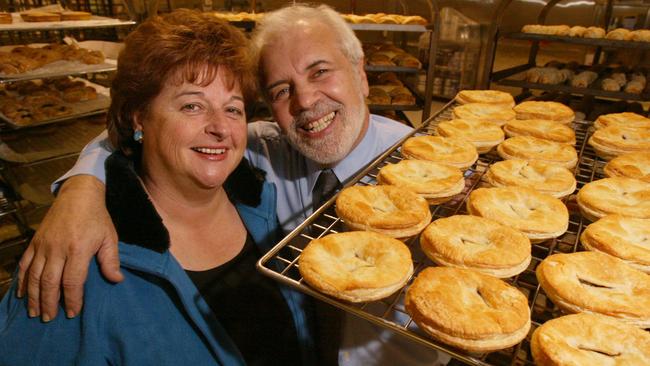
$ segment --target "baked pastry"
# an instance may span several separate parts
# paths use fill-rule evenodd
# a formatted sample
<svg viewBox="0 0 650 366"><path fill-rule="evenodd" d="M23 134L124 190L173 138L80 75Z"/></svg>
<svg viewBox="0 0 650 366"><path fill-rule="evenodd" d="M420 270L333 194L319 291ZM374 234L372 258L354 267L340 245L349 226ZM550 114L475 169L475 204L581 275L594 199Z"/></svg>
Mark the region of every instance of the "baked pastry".
<svg viewBox="0 0 650 366"><path fill-rule="evenodd" d="M583 312L598 313L616 318L627 323L645 328L650 327L650 276L627 265L622 261L612 256L603 253L590 251L567 254L555 254L548 257L537 266L536 275L541 286L554 304L563 310L572 313Z"/></svg>
<svg viewBox="0 0 650 366"><path fill-rule="evenodd" d="M458 138L472 143L476 147L478 154L488 153L492 148L500 143L504 140L504 133L499 126L491 122L486 121L474 120L454 119L454 120L440 122L436 126L436 134L446 137Z"/></svg>
<svg viewBox="0 0 650 366"><path fill-rule="evenodd" d="M11 24L13 21L12 16L10 13L6 12L0 12L0 24Z"/></svg>
<svg viewBox="0 0 650 366"><path fill-rule="evenodd" d="M376 52L375 52L368 57L368 62L367 60L368 65L375 66L395 66L390 57L387 55Z"/></svg>
<svg viewBox="0 0 650 366"><path fill-rule="evenodd" d="M354 230L361 230L378 232L396 238L404 239L419 234L431 220L431 213L427 201L416 193L404 188L386 185L378 186L353 186L343 189L339 194L336 200L336 214L345 221L346 226Z"/></svg>
<svg viewBox="0 0 650 366"><path fill-rule="evenodd" d="M606 78L602 80L601 86L602 90L607 91L611 91L615 92L620 91L621 87L620 83L614 79L610 78Z"/></svg>
<svg viewBox="0 0 650 366"><path fill-rule="evenodd" d="M619 156L613 159L606 164L603 170L605 175L608 177L626 177L638 179L650 183L650 152L640 152L636 153L631 153Z"/></svg>
<svg viewBox="0 0 650 366"><path fill-rule="evenodd" d="M516 113L516 119L530 120L531 119L541 119L550 120L566 124L570 124L575 118L575 114L572 109L558 102L546 101L527 101L516 105L513 109Z"/></svg>
<svg viewBox="0 0 650 366"><path fill-rule="evenodd" d="M406 312L411 316L420 329L441 342L472 352L488 352L511 347L525 338L530 328L530 312L526 297L516 288L497 278L474 271L465 269L444 267L429 267L420 272L406 292L405 303Z"/></svg>
<svg viewBox="0 0 650 366"><path fill-rule="evenodd" d="M531 260L531 247L530 240L521 232L485 218L467 215L456 215L436 220L427 226L420 237L420 244L423 251L432 261L443 266L471 269L490 275L501 278L514 276L524 271L528 266Z"/></svg>
<svg viewBox="0 0 650 366"><path fill-rule="evenodd" d="M633 41L650 42L650 30L644 29L640 29L642 30L636 30L631 32L629 38L629 40Z"/></svg>
<svg viewBox="0 0 650 366"><path fill-rule="evenodd" d="M590 224L583 232L580 238L581 243L587 250L603 252L616 257L622 260L631 266L646 273L650 273L650 246L647 244L650 239L650 219L643 219L627 217L620 215L608 215L594 223Z"/></svg>
<svg viewBox="0 0 650 366"><path fill-rule="evenodd" d="M485 181L490 185L494 187L508 187L513 186L530 188L557 198L562 198L567 196L574 192L576 188L576 180L573 173L569 170L563 167L557 165L544 163L539 161L528 161L516 159L497 162L491 165L484 176Z"/></svg>
<svg viewBox="0 0 650 366"><path fill-rule="evenodd" d="M501 104L512 108L515 104L514 99L510 93L494 90L462 90L456 95L455 100L461 104L477 103L496 104Z"/></svg>
<svg viewBox="0 0 650 366"><path fill-rule="evenodd" d="M583 71L576 75L571 81L571 85L574 87L582 88L586 88L593 82L598 78L598 74L596 72L590 71Z"/></svg>
<svg viewBox="0 0 650 366"><path fill-rule="evenodd" d="M531 242L539 242L562 235L568 229L569 215L566 206L558 199L546 194L540 193L533 189L521 187L506 187L502 188L480 188L471 192L467 201L467 209L470 214L490 219L522 232L527 235Z"/></svg>
<svg viewBox="0 0 650 366"><path fill-rule="evenodd" d="M422 66L421 62L415 57L407 53L402 53L393 57L391 60L393 62L397 65L402 67L417 68L421 68Z"/></svg>
<svg viewBox="0 0 650 366"><path fill-rule="evenodd" d="M647 365L650 361L650 333L635 327L598 314L582 313L563 316L547 321L535 330L532 336L531 343L532 355L536 365L541 366L570 365Z"/></svg>
<svg viewBox="0 0 650 366"><path fill-rule="evenodd" d="M61 19L62 21L71 20L90 20L92 16L92 14L88 12L80 11L65 11L60 13L61 15Z"/></svg>
<svg viewBox="0 0 650 366"><path fill-rule="evenodd" d="M589 145L593 147L597 155L605 160L609 160L619 155L634 152L650 152L650 129L639 129L623 128L615 126L608 127L599 129L595 131L588 141Z"/></svg>
<svg viewBox="0 0 650 366"><path fill-rule="evenodd" d="M618 28L608 32L605 38L607 39L614 40L628 40L631 36L630 32L631 33L628 29L622 28Z"/></svg>
<svg viewBox="0 0 650 366"><path fill-rule="evenodd" d="M371 86L369 89L369 93L367 98L368 104L385 105L389 105L391 102L391 97L384 89Z"/></svg>
<svg viewBox="0 0 650 366"><path fill-rule="evenodd" d="M559 143L530 136L516 136L507 139L497 147L497 154L504 159L510 159L533 160L562 166L571 169L577 165L578 157L575 148L571 145Z"/></svg>
<svg viewBox="0 0 650 366"><path fill-rule="evenodd" d="M478 154L476 148L470 143L464 140L453 138L437 136L416 136L408 139L402 144L401 153L406 159L417 159L433 161L453 166L462 169L466 169L473 165L478 158Z"/></svg>
<svg viewBox="0 0 650 366"><path fill-rule="evenodd" d="M60 15L56 13L39 11L30 11L26 12L20 13L21 18L26 22L45 22L60 21L61 19Z"/></svg>
<svg viewBox="0 0 650 366"><path fill-rule="evenodd" d="M546 140L573 145L576 143L575 131L567 125L553 121L536 119L534 120L518 120L509 121L506 125L502 126L504 131L508 137L521 136L530 136Z"/></svg>
<svg viewBox="0 0 650 366"><path fill-rule="evenodd" d="M81 102L82 101L93 100L97 98L97 92L93 87L89 86L82 87L75 87L66 89L62 91L62 96L64 101L71 103Z"/></svg>
<svg viewBox="0 0 650 366"><path fill-rule="evenodd" d="M604 128L610 126L614 126L628 128L637 128L650 129L650 119L635 113L629 112L619 113L607 114L599 116L594 123L594 128L599 129Z"/></svg>
<svg viewBox="0 0 650 366"><path fill-rule="evenodd" d="M597 39L605 37L606 33L606 32L603 28L599 27L592 26L587 28L583 35L584 38L588 38Z"/></svg>
<svg viewBox="0 0 650 366"><path fill-rule="evenodd" d="M427 25L428 23L427 19L426 19L421 16L417 15L413 15L411 16L403 16L401 22L401 24L415 25Z"/></svg>
<svg viewBox="0 0 650 366"><path fill-rule="evenodd" d="M577 202L581 212L588 219L592 221L596 221L604 216L611 214L619 214L624 216L640 218L650 218L650 184L636 179L620 177L600 179L586 184L579 190L577 196Z"/></svg>
<svg viewBox="0 0 650 366"><path fill-rule="evenodd" d="M582 26L580 26L576 25L578 26L573 26L570 28L568 36L573 37L583 37L585 32L587 28Z"/></svg>
<svg viewBox="0 0 650 366"><path fill-rule="evenodd" d="M510 107L499 104L475 103L469 103L454 108L453 113L453 118L464 119L474 119L492 122L501 126L510 120L515 119L515 113Z"/></svg>
<svg viewBox="0 0 650 366"><path fill-rule="evenodd" d="M524 33L528 33L545 34L552 35L565 36L569 35L571 28L567 25L543 25L535 24L533 25L527 25L523 26L522 31Z"/></svg>
<svg viewBox="0 0 650 366"><path fill-rule="evenodd" d="M634 94L638 94L642 93L646 86L645 82L643 82L639 80L630 80L625 86L624 92Z"/></svg>
<svg viewBox="0 0 650 366"><path fill-rule="evenodd" d="M413 273L413 264L409 248L401 241L381 234L364 231L357 231L331 234L311 241L302 252L299 258L299 271L304 280L312 287L319 291L339 299L352 302L364 302L378 300L389 296L404 286Z"/></svg>
<svg viewBox="0 0 650 366"><path fill-rule="evenodd" d="M403 160L396 164L389 164L381 168L377 176L377 180L379 184L391 185L408 189L418 194L427 200L431 204L440 204L448 201L463 190L465 186L464 178L462 173L459 169L446 165L424 160Z"/></svg>

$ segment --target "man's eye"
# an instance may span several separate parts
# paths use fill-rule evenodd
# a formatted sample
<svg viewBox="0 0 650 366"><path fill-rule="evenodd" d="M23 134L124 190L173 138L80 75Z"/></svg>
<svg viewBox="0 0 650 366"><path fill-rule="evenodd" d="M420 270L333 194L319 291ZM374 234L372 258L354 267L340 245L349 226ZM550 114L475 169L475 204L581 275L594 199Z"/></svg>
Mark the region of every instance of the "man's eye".
<svg viewBox="0 0 650 366"><path fill-rule="evenodd" d="M318 77L328 72L330 70L324 69L320 69L318 70L314 73L314 77Z"/></svg>
<svg viewBox="0 0 650 366"><path fill-rule="evenodd" d="M277 91L273 94L273 100L276 101L284 98L289 95L289 90L288 86Z"/></svg>

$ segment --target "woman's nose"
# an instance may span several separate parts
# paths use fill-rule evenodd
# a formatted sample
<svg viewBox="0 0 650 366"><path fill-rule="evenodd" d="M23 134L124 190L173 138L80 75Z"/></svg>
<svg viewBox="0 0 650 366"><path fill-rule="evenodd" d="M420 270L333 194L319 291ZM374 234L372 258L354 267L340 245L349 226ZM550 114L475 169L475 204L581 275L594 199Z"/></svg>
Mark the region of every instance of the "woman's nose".
<svg viewBox="0 0 650 366"><path fill-rule="evenodd" d="M205 127L206 133L214 136L221 140L229 136L231 132L230 126L226 118L221 114L217 112L213 112L208 115L208 122Z"/></svg>

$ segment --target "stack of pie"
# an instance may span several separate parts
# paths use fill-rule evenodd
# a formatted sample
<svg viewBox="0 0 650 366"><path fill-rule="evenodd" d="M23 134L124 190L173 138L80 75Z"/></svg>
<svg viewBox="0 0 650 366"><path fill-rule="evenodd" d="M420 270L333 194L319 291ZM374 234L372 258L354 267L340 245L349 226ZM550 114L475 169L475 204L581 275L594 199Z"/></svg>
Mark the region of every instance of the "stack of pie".
<svg viewBox="0 0 650 366"><path fill-rule="evenodd" d="M640 218L650 218L650 183L631 178L621 177L614 177L597 180L586 184L580 189L577 195L577 202L581 212L588 219L592 221L596 221L602 217L611 214L619 214L624 216Z"/></svg>
<svg viewBox="0 0 650 366"><path fill-rule="evenodd" d="M477 103L469 103L471 104L466 104L455 107L453 111L453 117L458 119L475 120L479 120L491 122L501 126L513 119L515 119L515 113L510 106L503 104Z"/></svg>
<svg viewBox="0 0 650 366"><path fill-rule="evenodd" d="M643 152L650 153L650 128L626 128L613 125L598 129L590 138L588 142L594 149L597 155L605 160L609 160L617 156L634 152Z"/></svg>
<svg viewBox="0 0 650 366"><path fill-rule="evenodd" d="M436 129L436 134L445 137L451 137L465 140L473 144L476 148L479 154L487 153L495 146L504 141L504 133L498 125L490 122L478 120L471 120L455 119L448 121L444 121L437 124Z"/></svg>
<svg viewBox="0 0 650 366"><path fill-rule="evenodd" d="M531 247L530 240L521 232L508 227L491 220L476 216L462 215L456 215L445 218L441 218L429 224L420 236L420 244L423 251L430 259L439 265L470 269L501 278L511 277L524 271L528 266L531 260Z"/></svg>
<svg viewBox="0 0 650 366"><path fill-rule="evenodd" d="M570 169L576 166L578 159L577 152L573 146L542 139L530 136L516 136L507 139L497 147L497 151L500 157L504 159L515 159L537 161L562 166Z"/></svg>
<svg viewBox="0 0 650 366"><path fill-rule="evenodd" d="M650 365L650 333L638 328L599 314L582 313L564 316L547 321L535 330L532 336L531 343L532 356L537 366L571 365Z"/></svg>
<svg viewBox="0 0 650 366"><path fill-rule="evenodd" d="M639 152L637 153L632 153L618 156L607 163L604 168L604 172L607 177L626 177L638 179L650 183L650 152Z"/></svg>
<svg viewBox="0 0 650 366"><path fill-rule="evenodd" d="M572 109L560 103L549 101L526 101L515 106L513 109L516 113L516 118L524 120L539 119L550 120L565 124L570 124L575 118L575 114Z"/></svg>
<svg viewBox="0 0 650 366"><path fill-rule="evenodd" d="M465 188L465 182L462 172L457 168L442 164L424 160L403 160L396 164L389 164L381 168L377 176L377 180L379 184L384 184L391 185L408 189L418 194L427 200L431 204L440 204L446 202L459 193Z"/></svg>
<svg viewBox="0 0 650 366"><path fill-rule="evenodd" d="M396 239L372 232L346 232L328 235L311 241L303 251L299 258L299 271L306 282L311 286L324 293L340 299L352 302L362 302L378 300L389 296L404 286L407 281L413 273L413 264L410 251L404 243Z"/></svg>
<svg viewBox="0 0 650 366"><path fill-rule="evenodd" d="M353 186L343 189L339 194L336 200L336 213L344 222L346 226L353 230L361 230L378 232L395 238L406 239L418 234L431 222L431 215L428 202L416 193L404 188L386 185L378 186Z"/></svg>
<svg viewBox="0 0 650 366"><path fill-rule="evenodd" d="M502 224L520 231L527 235L531 242L539 242L557 237L563 234L568 228L569 216L566 206L558 199L546 194L540 193L533 189L521 187L506 187L504 188L480 188L471 192L467 201L467 209L470 214L479 216L496 221Z"/></svg>
<svg viewBox="0 0 650 366"><path fill-rule="evenodd" d="M645 273L631 267L615 257L599 252L590 251L567 254L555 254L548 257L537 266L536 273L539 283L553 303L565 311L572 313L585 312L590 312L603 314L643 328L650 327L650 276Z"/></svg>
<svg viewBox="0 0 650 366"><path fill-rule="evenodd" d="M558 165L545 163L538 161L530 161L515 159L510 160L500 161L490 165L489 169L484 176L485 181L490 185L494 187L502 187L517 186L530 188L557 198L562 198L567 196L574 192L576 188L576 180L573 173L568 169Z"/></svg>
<svg viewBox="0 0 650 366"><path fill-rule="evenodd" d="M496 104L502 105L511 108L515 105L514 99L511 94L505 92L494 90L462 90L456 95L455 99L458 103L463 104L477 103Z"/></svg>
<svg viewBox="0 0 650 366"><path fill-rule="evenodd" d="M525 338L530 328L530 312L526 297L516 288L497 278L467 269L444 267L429 267L420 272L406 292L405 309L418 326L422 330L438 341L472 352L488 352L511 347Z"/></svg>
<svg viewBox="0 0 650 366"><path fill-rule="evenodd" d="M510 121L502 127L508 137L521 136L528 136L565 144L575 145L576 141L575 131L570 127L564 124L548 120L518 120L520 119Z"/></svg>
<svg viewBox="0 0 650 366"><path fill-rule="evenodd" d="M464 140L449 137L433 136L416 136L408 139L402 144L401 153L406 159L416 159L427 160L449 165L462 169L466 169L472 166L478 158L477 150L474 145Z"/></svg>
<svg viewBox="0 0 650 366"><path fill-rule="evenodd" d="M643 219L627 217L619 215L609 215L588 226L583 232L580 239L584 247L589 250L603 252L619 258L631 266L647 273L650 273L650 219Z"/></svg>

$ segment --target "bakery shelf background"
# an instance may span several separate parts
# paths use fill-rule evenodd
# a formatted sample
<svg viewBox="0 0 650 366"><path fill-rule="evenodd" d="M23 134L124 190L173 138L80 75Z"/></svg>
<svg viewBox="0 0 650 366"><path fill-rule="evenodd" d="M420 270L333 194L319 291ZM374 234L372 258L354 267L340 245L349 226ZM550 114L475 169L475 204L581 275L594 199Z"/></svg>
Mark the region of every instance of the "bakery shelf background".
<svg viewBox="0 0 650 366"><path fill-rule="evenodd" d="M526 98L532 94L530 90L556 91L598 98L638 101L649 101L650 82L641 94L605 91L600 88L600 79L593 83L587 88L576 88L563 84L545 84L531 83L511 78L510 77L537 66L537 59L542 50L541 45L550 42L563 43L572 46L574 45L593 49L593 65L601 65L604 58L604 54L621 50L640 52L650 51L650 42L612 40L603 38L597 39L516 32L502 32L501 28L504 21L504 14L513 1L509 0L500 0L494 12L488 32L488 42L486 46L486 55L480 84L481 88L489 88L491 82L505 86L514 87L522 89L518 99ZM498 44L503 39L531 41L527 63L496 71L494 69L495 59ZM600 24L593 24L607 30L613 23L616 4L615 0L605 0L603 13L598 15ZM561 0L551 0L546 3L537 16L537 24L546 24L549 14ZM650 13L650 4L634 4L644 16ZM580 24L586 27L592 24ZM626 4L618 4L622 6L629 6ZM646 78L650 77L646 72ZM648 22L646 17L645 26Z"/></svg>
<svg viewBox="0 0 650 366"><path fill-rule="evenodd" d="M328 303L381 326L386 327L426 346L449 353L454 357L472 365L533 365L529 342L530 336L536 327L548 320L561 315L560 311L548 300L536 279L535 268L545 258L554 253L571 253L582 249L579 243L580 234L588 223L580 214L575 201L575 196L571 195L562 201L567 205L570 215L568 230L561 237L532 245L532 262L524 272L505 281L515 286L527 296L532 318L532 327L527 338L514 347L483 355L472 355L433 340L420 330L405 311L403 303L406 289L421 270L434 264L421 251L417 238L406 241L412 252L415 272L407 285L395 294L383 300L358 304L346 303L315 291L304 283L298 271L298 257L310 240L332 233L345 231L342 220L334 213L335 196L284 239L258 262L258 267L264 274ZM483 176L490 164L501 159L493 152L479 156L478 162L465 172L466 185L464 191L445 204L430 207L434 220L458 214L466 214L466 200L472 190L481 186ZM587 143L591 130L591 122L576 120L573 124L577 141L575 146L580 159L574 171L579 190L586 183L602 178L603 161L595 157L595 153ZM361 185L376 184L376 176L380 168L387 164L396 163L403 159L398 150L405 138L379 157L347 185ZM452 119L451 112L455 104L450 102L415 131L412 135L433 134L437 122Z"/></svg>

